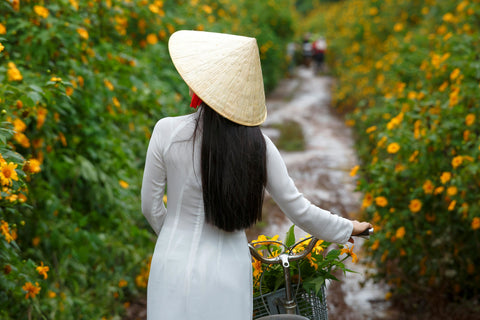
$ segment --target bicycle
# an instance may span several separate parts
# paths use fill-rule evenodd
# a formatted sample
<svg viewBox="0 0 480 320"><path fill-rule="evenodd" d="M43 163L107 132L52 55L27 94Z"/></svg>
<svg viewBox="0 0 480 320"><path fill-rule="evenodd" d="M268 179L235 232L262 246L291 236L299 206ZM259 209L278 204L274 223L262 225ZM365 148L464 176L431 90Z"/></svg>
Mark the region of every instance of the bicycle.
<svg viewBox="0 0 480 320"><path fill-rule="evenodd" d="M252 256L263 263L271 265L276 264L281 264L283 270L285 285L285 295L284 299L275 299L274 303L282 307L286 312L272 315L263 300L263 295L260 294L263 304L269 315L253 319L260 320L313 320L298 314L299 310L296 299L298 295L298 291L300 287L300 280L296 287L297 292L293 296L290 271L290 262L302 260L311 252L320 239L310 236L293 244L292 246L288 247L281 242L269 240L263 241L257 241L253 244L249 243L249 248ZM314 299L309 299L310 306L314 312L313 316L316 319L328 320L328 315L324 287L322 290L322 298ZM254 246L262 243L269 244L274 243L284 247L285 251L277 256L270 258L266 258L259 254ZM294 253L295 248L305 241L310 241L306 248L301 253ZM368 239L373 233L373 228L366 230L357 236ZM311 295L307 291L306 295Z"/></svg>

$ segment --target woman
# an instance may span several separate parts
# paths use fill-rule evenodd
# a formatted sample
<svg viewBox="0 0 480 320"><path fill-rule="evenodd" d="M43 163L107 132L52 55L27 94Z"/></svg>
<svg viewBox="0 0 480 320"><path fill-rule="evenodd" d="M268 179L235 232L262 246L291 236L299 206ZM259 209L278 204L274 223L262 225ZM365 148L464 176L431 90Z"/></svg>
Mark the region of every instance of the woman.
<svg viewBox="0 0 480 320"><path fill-rule="evenodd" d="M351 221L332 214L313 205L300 194L288 174L284 163L277 149L268 137L264 136L258 126L266 119L265 99L258 47L254 38L198 31L177 31L169 39L169 50L174 65L191 90L193 106L201 105L197 112L190 115L160 119L155 126L148 149L142 188L142 211L158 236L149 275L147 309L148 319L209 319L248 320L252 318L252 290L251 259L244 230L260 219L264 192L266 189L285 213L297 226L322 239L344 244L352 236L368 228L370 224ZM168 181L168 211L162 202Z"/></svg>

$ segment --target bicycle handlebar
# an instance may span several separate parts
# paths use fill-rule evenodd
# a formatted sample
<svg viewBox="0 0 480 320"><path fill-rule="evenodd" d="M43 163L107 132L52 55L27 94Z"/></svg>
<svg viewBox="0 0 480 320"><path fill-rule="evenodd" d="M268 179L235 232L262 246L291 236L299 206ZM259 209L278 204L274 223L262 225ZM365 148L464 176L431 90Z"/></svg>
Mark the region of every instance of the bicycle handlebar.
<svg viewBox="0 0 480 320"><path fill-rule="evenodd" d="M307 238L296 243L290 247L286 247L283 243L276 241L263 241L255 242L255 244L270 243L274 243L279 244L285 246L288 250L288 261L295 261L300 260L306 257L312 250L318 241L318 239L312 236ZM270 264L279 264L284 263L283 257L285 253L279 255L279 256L271 258L266 258L260 255L253 245L249 243L248 245L251 253L255 258L263 263ZM307 247L300 253L295 254L291 254L294 248L299 244L307 240L311 240Z"/></svg>
<svg viewBox="0 0 480 320"><path fill-rule="evenodd" d="M251 253L254 258L266 264L281 264L285 263L285 257L287 258L287 265L289 261L295 261L300 260L304 258L312 251L319 239L312 236L297 242L290 247L286 247L282 242L269 240L255 242L254 245L249 243L248 245ZM278 256L271 258L266 258L260 255L254 246L263 243L273 243L278 244L285 247L287 250L283 253ZM303 242L309 240L311 241L306 248L300 253L292 254L293 249L298 245ZM367 239L373 234L374 230L373 227L365 230L361 233L355 236L361 237ZM289 253L285 256L285 252Z"/></svg>

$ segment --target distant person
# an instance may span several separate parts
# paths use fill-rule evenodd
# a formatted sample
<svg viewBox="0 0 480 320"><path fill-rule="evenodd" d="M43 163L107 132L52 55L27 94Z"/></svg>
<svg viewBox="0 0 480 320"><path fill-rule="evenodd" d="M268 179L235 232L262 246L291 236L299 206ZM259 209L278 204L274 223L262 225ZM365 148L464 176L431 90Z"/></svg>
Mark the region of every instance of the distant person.
<svg viewBox="0 0 480 320"><path fill-rule="evenodd" d="M177 31L169 38L169 52L174 65L190 89L192 100L191 105L199 110L189 115L161 119L156 123L148 148L141 192L142 212L158 236L151 263L147 295L147 320L251 320L253 309L253 287L251 259L245 230L261 219L264 193L266 189L283 211L295 224L318 238L337 243L343 243L370 227L370 223L353 221L332 214L312 204L298 191L289 175L279 151L268 137L263 134L259 126L265 121L267 114L263 80L258 47L255 38L199 31ZM168 207L162 201L166 190L168 194Z"/></svg>
<svg viewBox="0 0 480 320"><path fill-rule="evenodd" d="M307 67L310 67L313 55L313 47L311 42L310 41L311 36L308 32L304 37L303 39L302 46L303 64Z"/></svg>
<svg viewBox="0 0 480 320"><path fill-rule="evenodd" d="M313 51L313 59L314 63L315 73L317 73L320 71L324 71L325 69L325 56L327 48L327 43L325 39L326 38L320 37L314 42L312 47Z"/></svg>

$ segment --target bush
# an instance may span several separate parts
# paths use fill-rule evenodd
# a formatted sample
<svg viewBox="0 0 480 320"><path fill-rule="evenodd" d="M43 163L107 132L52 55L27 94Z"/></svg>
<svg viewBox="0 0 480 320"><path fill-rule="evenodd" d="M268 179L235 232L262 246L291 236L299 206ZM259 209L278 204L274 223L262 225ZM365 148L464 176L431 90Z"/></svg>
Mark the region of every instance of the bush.
<svg viewBox="0 0 480 320"><path fill-rule="evenodd" d="M376 278L384 279L391 285L394 297L410 297L436 301L470 300L479 298L480 278L475 261L480 261L480 253L477 248L480 240L480 146L479 142L480 96L480 65L478 61L480 49L480 4L476 1L362 1L350 0L325 8L324 24L315 26L327 28L329 44L329 59L338 80L335 92L335 105L341 110L350 112L348 123L355 127L358 140L357 149L362 162L358 169L358 189L364 193L363 210L366 219L373 221L377 232L367 249L377 268Z"/></svg>
<svg viewBox="0 0 480 320"><path fill-rule="evenodd" d="M97 318L119 318L135 297L144 293L148 271L149 255L153 252L154 237L139 210L139 194L146 147L155 121L166 116L189 113L187 88L173 67L167 52L168 36L179 28L230 32L258 37L267 88L273 87L282 73L283 47L294 24L287 1L263 3L245 0L231 1L174 1L167 4L162 1L66 1L43 2L10 0L0 2L0 101L2 105L0 139L0 176L2 187L0 201L1 236L0 263L3 273L0 279L0 319L48 318L57 319Z"/></svg>

